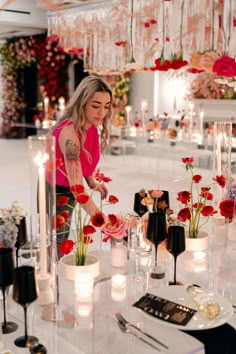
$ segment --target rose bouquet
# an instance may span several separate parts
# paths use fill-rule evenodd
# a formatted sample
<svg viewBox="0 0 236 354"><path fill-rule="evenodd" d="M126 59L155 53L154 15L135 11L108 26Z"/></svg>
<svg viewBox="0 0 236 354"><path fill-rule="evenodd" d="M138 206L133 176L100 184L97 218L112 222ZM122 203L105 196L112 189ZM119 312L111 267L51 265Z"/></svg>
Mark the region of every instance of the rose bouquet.
<svg viewBox="0 0 236 354"><path fill-rule="evenodd" d="M106 223L106 219L102 212L97 212L90 217L87 213L83 211L83 205L88 202L89 199L93 194L96 189L96 187L89 196L85 189L83 185L76 185L70 187L71 192L74 194L76 198L74 207L69 204L67 204L70 199L66 196L61 196L57 202L59 206L63 206L75 209L75 229L73 230L74 236L74 240L69 239L64 241L60 246L60 251L66 255L73 251L75 252L75 261L76 265L85 265L88 248L89 244L93 242L92 236L96 233L97 229L103 227ZM65 210L56 216L56 225L57 231L60 231L66 224L70 225L69 220L69 210ZM95 178L98 183L107 183L111 181L111 179L103 174L98 170L97 170L94 175ZM118 198L111 194L105 202L105 204L114 204L118 202ZM115 225L115 216L109 217ZM119 219L117 216L117 221L119 224Z"/></svg>
<svg viewBox="0 0 236 354"><path fill-rule="evenodd" d="M14 248L17 240L18 230L17 224L18 225L20 225L21 220L23 217L23 210L17 202L15 200L9 208L0 208L0 247L9 248Z"/></svg>
<svg viewBox="0 0 236 354"><path fill-rule="evenodd" d="M189 158L182 158L182 161L185 165L187 171L190 171L191 175L191 179L190 186L189 190L182 191L178 193L177 200L185 206L178 213L177 219L182 223L188 222L188 229L190 238L197 238L199 231L203 225L207 223L209 217L217 213L213 206L208 204L213 200L213 194L210 192L212 184L217 183L220 187L224 188L226 184L225 177L222 175L214 177L211 185L199 187L199 184L202 179L201 175L193 173L193 167L192 162L194 161L193 156ZM193 186L196 185L197 198L194 203L193 196ZM205 217L205 219L201 224L201 217Z"/></svg>

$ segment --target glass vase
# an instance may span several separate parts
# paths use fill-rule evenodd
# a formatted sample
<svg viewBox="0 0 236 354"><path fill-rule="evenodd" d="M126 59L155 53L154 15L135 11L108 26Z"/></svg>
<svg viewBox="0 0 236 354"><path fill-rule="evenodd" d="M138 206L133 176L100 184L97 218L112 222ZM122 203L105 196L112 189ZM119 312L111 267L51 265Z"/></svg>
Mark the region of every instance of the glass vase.
<svg viewBox="0 0 236 354"><path fill-rule="evenodd" d="M226 190L231 178L231 155L232 133L232 122L215 122L214 125L213 153L213 177L223 175L226 180L226 188L223 188L217 184L214 185L214 197L215 195L214 203L215 208L218 212L217 217L220 218L219 207L220 202L226 197Z"/></svg>
<svg viewBox="0 0 236 354"><path fill-rule="evenodd" d="M123 239L119 239L111 238L111 265L114 267L123 267L127 265L127 259L128 255L127 248L124 243L124 241Z"/></svg>

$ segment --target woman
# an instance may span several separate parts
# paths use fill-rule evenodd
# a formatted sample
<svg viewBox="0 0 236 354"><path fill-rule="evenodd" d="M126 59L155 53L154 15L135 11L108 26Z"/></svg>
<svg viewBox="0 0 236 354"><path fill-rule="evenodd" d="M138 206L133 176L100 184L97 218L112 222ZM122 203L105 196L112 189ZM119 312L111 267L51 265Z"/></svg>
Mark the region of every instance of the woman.
<svg viewBox="0 0 236 354"><path fill-rule="evenodd" d="M95 189L100 192L102 200L106 198L108 191L104 184L97 184L93 176L93 174L100 158L100 152L104 153L107 145L108 135L108 123L112 114L112 92L110 88L101 78L94 76L89 76L82 80L74 93L65 109L64 113L54 127L52 133L56 141L56 159L61 159L63 163L56 171L56 186L57 200L61 195L65 195L70 198L68 204L75 206L75 197L70 191L70 186L79 184L83 184L83 177L91 189ZM90 215L95 214L99 209L90 197L88 202L83 205L84 210ZM60 245L69 235L69 226L64 226L57 235L57 240ZM57 214L65 210L65 206L57 206ZM68 207L69 217L71 217L73 209Z"/></svg>

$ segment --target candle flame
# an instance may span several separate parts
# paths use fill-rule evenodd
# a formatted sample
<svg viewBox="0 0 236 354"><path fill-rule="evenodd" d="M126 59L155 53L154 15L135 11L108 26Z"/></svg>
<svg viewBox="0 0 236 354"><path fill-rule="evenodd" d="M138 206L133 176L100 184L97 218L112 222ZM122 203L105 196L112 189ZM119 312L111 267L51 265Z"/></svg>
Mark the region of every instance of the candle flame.
<svg viewBox="0 0 236 354"><path fill-rule="evenodd" d="M37 152L39 153L35 156L34 161L38 166L39 167L43 167L46 162L48 161L49 157L50 156L46 153L43 154L40 150L40 152Z"/></svg>

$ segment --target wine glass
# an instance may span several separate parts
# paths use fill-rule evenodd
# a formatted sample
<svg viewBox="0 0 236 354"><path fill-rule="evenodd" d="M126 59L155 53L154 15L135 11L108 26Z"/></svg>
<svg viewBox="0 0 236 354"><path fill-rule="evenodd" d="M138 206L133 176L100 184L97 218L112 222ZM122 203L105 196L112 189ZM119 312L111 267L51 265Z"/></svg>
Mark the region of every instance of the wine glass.
<svg viewBox="0 0 236 354"><path fill-rule="evenodd" d="M174 281L169 283L172 285L176 285L177 284L176 279L176 267L177 259L178 255L185 251L185 236L184 227L177 225L171 225L173 226L169 226L167 236L167 243L166 248L174 257Z"/></svg>
<svg viewBox="0 0 236 354"><path fill-rule="evenodd" d="M16 323L6 321L6 304L5 297L6 291L8 288L13 282L14 265L12 249L10 248L0 248L0 287L2 291L3 295L3 305L4 319L2 325L2 332L5 334L13 332L19 327Z"/></svg>
<svg viewBox="0 0 236 354"><path fill-rule="evenodd" d="M24 216L20 221L20 223L21 224L17 225L18 230L17 235L17 240L15 244L16 250L16 267L18 267L18 258L19 250L22 246L26 244L28 240L27 232L26 219Z"/></svg>
<svg viewBox="0 0 236 354"><path fill-rule="evenodd" d="M147 193L144 194L144 196L141 196L140 193L135 193L134 200L134 205L133 209L141 218L148 210L147 206L141 204L142 199L147 196Z"/></svg>
<svg viewBox="0 0 236 354"><path fill-rule="evenodd" d="M21 266L17 268L16 267L15 272L13 286L13 299L24 308L24 312L25 334L14 341L15 345L19 347L30 347L34 345L38 342L38 338L32 336L28 336L27 329L27 309L30 304L31 303L36 300L37 296L36 286L35 279L35 272L34 267L30 266Z"/></svg>
<svg viewBox="0 0 236 354"><path fill-rule="evenodd" d="M147 240L149 240L153 245L154 243L155 251L155 260L154 267L151 272L151 278L156 279L162 279L165 277L165 273L162 267L158 266L157 263L157 252L158 246L161 242L165 240L166 236L166 217L165 213L161 212L153 212L155 213L150 213L149 216L146 235Z"/></svg>

